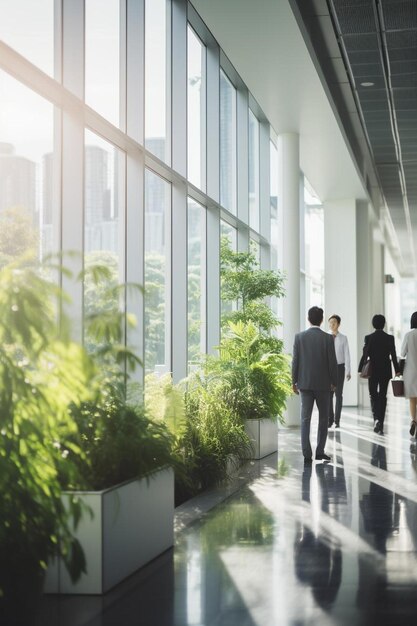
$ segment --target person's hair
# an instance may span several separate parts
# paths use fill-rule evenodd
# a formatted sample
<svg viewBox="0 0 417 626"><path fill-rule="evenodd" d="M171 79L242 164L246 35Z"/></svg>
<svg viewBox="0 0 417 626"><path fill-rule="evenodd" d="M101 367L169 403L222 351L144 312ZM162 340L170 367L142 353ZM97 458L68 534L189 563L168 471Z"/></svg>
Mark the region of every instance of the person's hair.
<svg viewBox="0 0 417 626"><path fill-rule="evenodd" d="M330 319L335 319L340 326L341 321L341 317L339 315L335 314L334 314L332 315L328 318L328 321L332 320Z"/></svg>
<svg viewBox="0 0 417 626"><path fill-rule="evenodd" d="M312 325L316 326L320 326L323 320L323 309L319 307L315 306L312 306L308 311L308 320Z"/></svg>
<svg viewBox="0 0 417 626"><path fill-rule="evenodd" d="M372 324L375 329L383 329L385 325L386 320L383 314L377 314L373 316L372 320Z"/></svg>
<svg viewBox="0 0 417 626"><path fill-rule="evenodd" d="M417 328L417 311L411 315L410 324L410 328L414 329Z"/></svg>

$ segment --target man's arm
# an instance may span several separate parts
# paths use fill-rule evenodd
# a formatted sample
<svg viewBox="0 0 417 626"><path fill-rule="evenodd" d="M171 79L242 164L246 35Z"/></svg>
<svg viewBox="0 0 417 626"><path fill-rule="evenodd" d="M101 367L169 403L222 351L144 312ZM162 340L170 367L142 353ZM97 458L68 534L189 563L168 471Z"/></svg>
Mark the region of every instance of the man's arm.
<svg viewBox="0 0 417 626"><path fill-rule="evenodd" d="M344 349L345 355L344 353L345 359L345 371L347 379L350 380L351 376L351 368L350 353L349 349L348 340L346 336L345 337Z"/></svg>
<svg viewBox="0 0 417 626"><path fill-rule="evenodd" d="M361 372L362 368L364 364L364 359L366 351L367 344L369 336L365 336L364 342L363 351L358 367L358 372Z"/></svg>

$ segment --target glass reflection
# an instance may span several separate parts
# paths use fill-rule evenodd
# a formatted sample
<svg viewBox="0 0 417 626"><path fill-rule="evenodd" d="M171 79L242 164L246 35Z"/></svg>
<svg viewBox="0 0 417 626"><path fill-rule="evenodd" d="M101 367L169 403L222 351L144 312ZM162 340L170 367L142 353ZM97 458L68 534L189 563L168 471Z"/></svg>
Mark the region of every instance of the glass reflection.
<svg viewBox="0 0 417 626"><path fill-rule="evenodd" d="M205 624L239 624L243 618L245 626L254 626L262 623L255 617L259 607L257 601L252 601L253 593L258 598L257 586L264 586L266 582L259 578L253 581L252 572L248 567L248 563L252 564L253 569L258 571L261 564L269 563L274 543L274 517L257 499L248 489L244 488L241 492L209 512L205 519L188 531L185 536L180 536L175 552L175 626L195 626Z"/></svg>
<svg viewBox="0 0 417 626"><path fill-rule="evenodd" d="M330 610L337 597L341 582L342 574L342 554L339 542L335 539L316 533L307 525L299 524L295 537L294 550L295 572L300 582L311 587L312 594L318 605L325 610ZM332 467L320 463L315 465L315 470L321 497L320 503L322 511L328 513L330 497L334 496L336 492L332 485L331 476ZM313 466L305 466L303 473L301 486L302 500L310 504Z"/></svg>
<svg viewBox="0 0 417 626"><path fill-rule="evenodd" d="M387 551L387 540L399 527L399 521L400 509L398 497L394 492L371 481L369 487L369 493L363 494L360 504L364 525L365 532L373 535L375 548L384 555ZM372 448L371 465L383 470L387 470L386 450L385 446L373 443Z"/></svg>
<svg viewBox="0 0 417 626"><path fill-rule="evenodd" d="M233 502L219 506L215 513L209 518L201 529L202 549L208 553L213 550L237 545L246 546L252 545L257 546L273 544L274 536L274 516L258 502L250 492L244 490Z"/></svg>

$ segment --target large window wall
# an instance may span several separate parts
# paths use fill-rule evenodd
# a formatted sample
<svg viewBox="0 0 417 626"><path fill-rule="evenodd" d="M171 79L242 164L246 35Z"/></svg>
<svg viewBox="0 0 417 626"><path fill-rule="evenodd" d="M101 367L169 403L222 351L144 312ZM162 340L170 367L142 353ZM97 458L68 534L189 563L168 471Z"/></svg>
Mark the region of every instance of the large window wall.
<svg viewBox="0 0 417 626"><path fill-rule="evenodd" d="M146 372L166 373L170 371L170 279L171 267L170 258L171 184L147 168L145 172L145 327L145 368Z"/></svg>
<svg viewBox="0 0 417 626"><path fill-rule="evenodd" d="M121 45L120 36L120 5L119 0L85 0L85 100L87 104L115 125L119 126L121 119L120 113L121 81L120 69L121 65L120 50Z"/></svg>
<svg viewBox="0 0 417 626"><path fill-rule="evenodd" d="M125 273L123 252L124 248L125 196L125 154L108 142L90 131L86 130L85 135L84 168L84 267L85 271L84 290L84 315L95 315L119 309L124 304L117 299L114 288L124 280ZM93 280L93 267L103 267L103 277L99 280ZM90 341L86 335L85 340Z"/></svg>
<svg viewBox="0 0 417 626"><path fill-rule="evenodd" d="M114 306L135 314L139 322L134 341L146 372L173 372L175 381L184 377L202 353L212 350L220 338L220 236L227 235L236 250L247 250L253 241L262 265L276 264L277 254L269 247L277 245L276 154L262 138L270 135L270 126L231 64L193 8L184 0L83 0L37 0L16 0L12 3L0 1L0 219L13 222L14 239L0 236L0 263L30 248L34 261L51 252L79 251L68 262L73 270L86 270L83 285L73 284L66 274L61 280L72 297L71 316L82 332L84 316ZM144 296L110 302L105 295L108 286L127 281L144 285ZM106 281L98 285L89 279L89 268L96 262L108 268Z"/></svg>
<svg viewBox="0 0 417 626"><path fill-rule="evenodd" d="M325 287L324 278L324 210L322 204L306 178L302 176L303 197L301 223L301 261L302 275L301 312L307 311L311 306L318 306L324 308L324 291ZM302 319L302 328L307 325L306 319Z"/></svg>
<svg viewBox="0 0 417 626"><path fill-rule="evenodd" d="M59 137L55 127L59 117L59 113L50 101L31 90L4 71L0 70L0 255L2 263L13 260L20 255L26 255L29 262L34 262L57 249L58 243L58 230L60 215L60 153L57 147Z"/></svg>

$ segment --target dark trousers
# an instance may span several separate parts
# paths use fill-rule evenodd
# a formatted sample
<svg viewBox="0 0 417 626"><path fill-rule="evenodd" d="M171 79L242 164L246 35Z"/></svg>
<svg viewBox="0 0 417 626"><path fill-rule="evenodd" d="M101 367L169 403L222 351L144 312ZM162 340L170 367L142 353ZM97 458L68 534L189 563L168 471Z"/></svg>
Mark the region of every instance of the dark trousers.
<svg viewBox="0 0 417 626"><path fill-rule="evenodd" d="M345 364L338 364L337 369L337 384L335 392L332 391L331 394L329 406L329 416L328 423L331 427L334 421L339 426L342 407L343 399L343 391L345 376ZM334 394L336 396L335 411L333 405L333 398Z"/></svg>
<svg viewBox="0 0 417 626"><path fill-rule="evenodd" d="M371 403L371 407L374 419L379 421L382 425L384 423L387 400L387 390L390 378L383 377L375 375L368 379L368 385Z"/></svg>
<svg viewBox="0 0 417 626"><path fill-rule="evenodd" d="M301 438L302 452L304 457L308 458L312 458L312 450L310 442L310 433L311 419L314 403L316 402L319 414L319 420L317 438L316 454L323 454L327 437L328 427L328 410L330 395L330 391L316 390L300 390L301 402Z"/></svg>

